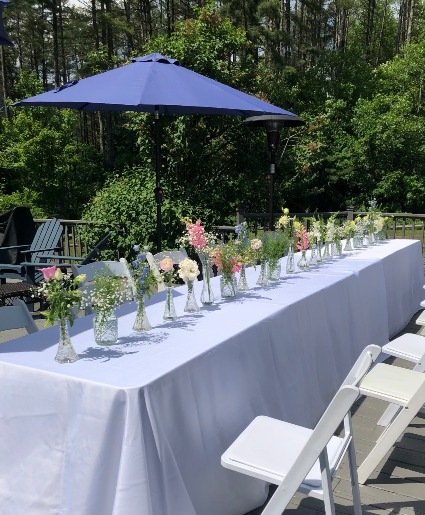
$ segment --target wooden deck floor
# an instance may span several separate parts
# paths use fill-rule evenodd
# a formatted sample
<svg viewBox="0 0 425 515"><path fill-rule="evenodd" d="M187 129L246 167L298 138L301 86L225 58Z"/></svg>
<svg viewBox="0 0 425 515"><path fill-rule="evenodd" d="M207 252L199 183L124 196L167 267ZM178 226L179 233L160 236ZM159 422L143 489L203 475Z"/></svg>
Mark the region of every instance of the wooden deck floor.
<svg viewBox="0 0 425 515"><path fill-rule="evenodd" d="M418 415L389 453L385 457L365 484L360 486L361 497L364 514L384 515L388 514L425 515L425 412ZM358 465L361 463L384 429L376 425L387 405L385 402L368 398L362 398L356 404L353 411L353 426ZM337 472L333 482L336 512L339 515L345 515L353 513L347 461L346 457ZM292 515L312 515L324 513L323 502L300 494L296 494L285 512ZM421 312L418 312L407 326L400 334L407 332L425 335L425 328L414 323ZM387 361L408 368L413 368L411 363L399 359ZM245 515L260 515L264 507L260 507Z"/></svg>

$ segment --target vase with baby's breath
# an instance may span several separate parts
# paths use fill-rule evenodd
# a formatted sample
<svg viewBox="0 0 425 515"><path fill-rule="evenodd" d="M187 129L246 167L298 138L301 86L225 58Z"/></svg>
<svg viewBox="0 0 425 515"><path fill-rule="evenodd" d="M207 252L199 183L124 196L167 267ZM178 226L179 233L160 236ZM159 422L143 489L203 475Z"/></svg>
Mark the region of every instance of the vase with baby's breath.
<svg viewBox="0 0 425 515"><path fill-rule="evenodd" d="M123 277L119 277L105 270L95 275L93 281L93 285L92 289L88 291L84 297L84 304L89 305L94 309L95 313L93 324L95 340L98 345L114 345L118 340L118 320L115 311L116 307L126 300L127 285L126 281Z"/></svg>

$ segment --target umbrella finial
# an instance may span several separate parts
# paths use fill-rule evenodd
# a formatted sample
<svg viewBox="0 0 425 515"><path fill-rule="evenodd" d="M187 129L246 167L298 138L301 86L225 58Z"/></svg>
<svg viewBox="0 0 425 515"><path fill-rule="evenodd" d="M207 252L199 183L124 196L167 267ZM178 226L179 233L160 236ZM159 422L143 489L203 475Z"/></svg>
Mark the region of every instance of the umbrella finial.
<svg viewBox="0 0 425 515"><path fill-rule="evenodd" d="M180 64L178 60L166 57L159 53L153 53L148 55L140 57L136 57L132 59L132 62L157 62L165 64L174 64L178 66L180 66Z"/></svg>

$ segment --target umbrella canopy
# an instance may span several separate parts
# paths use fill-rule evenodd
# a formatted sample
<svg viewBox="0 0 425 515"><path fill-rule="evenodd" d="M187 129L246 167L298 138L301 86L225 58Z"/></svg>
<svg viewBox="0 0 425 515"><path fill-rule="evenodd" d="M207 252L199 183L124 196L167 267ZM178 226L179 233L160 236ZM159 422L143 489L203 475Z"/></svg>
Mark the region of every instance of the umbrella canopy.
<svg viewBox="0 0 425 515"><path fill-rule="evenodd" d="M9 46L14 46L13 42L9 39L9 37L6 32L4 25L2 16L2 12L4 7L9 1L10 0L0 0L0 45Z"/></svg>
<svg viewBox="0 0 425 515"><path fill-rule="evenodd" d="M159 54L151 54L147 56L134 58L130 64L80 80L74 80L51 91L19 101L13 105L28 106L50 106L76 109L82 111L131 111L155 113L156 131L156 184L155 193L157 204L157 233L158 251L161 251L161 211L160 206L162 195L160 184L160 163L159 114L164 113L177 115L200 114L214 114L248 116L265 114L284 115L293 121L300 120L295 114L275 106L183 67L178 61Z"/></svg>

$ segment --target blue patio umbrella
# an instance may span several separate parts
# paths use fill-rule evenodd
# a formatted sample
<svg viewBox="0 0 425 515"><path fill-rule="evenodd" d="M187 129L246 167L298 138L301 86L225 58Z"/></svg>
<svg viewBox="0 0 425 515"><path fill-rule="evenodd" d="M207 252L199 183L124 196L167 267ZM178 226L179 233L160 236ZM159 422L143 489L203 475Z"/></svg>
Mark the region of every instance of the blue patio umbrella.
<svg viewBox="0 0 425 515"><path fill-rule="evenodd" d="M288 125L302 125L303 121L294 114L183 67L177 60L156 53L141 57L134 58L131 63L81 80L75 80L65 84L56 89L18 102L13 105L30 106L50 106L75 109L82 111L133 111L154 113L156 130L156 181L155 196L157 204L157 250L161 251L161 209L162 189L160 183L160 146L159 115L162 113L178 115L199 114L212 114L250 116L266 114L282 115L288 118Z"/></svg>
<svg viewBox="0 0 425 515"><path fill-rule="evenodd" d="M9 37L6 32L2 16L3 9L6 4L9 3L9 0L0 0L0 45L9 46L14 46L13 42L9 39Z"/></svg>

